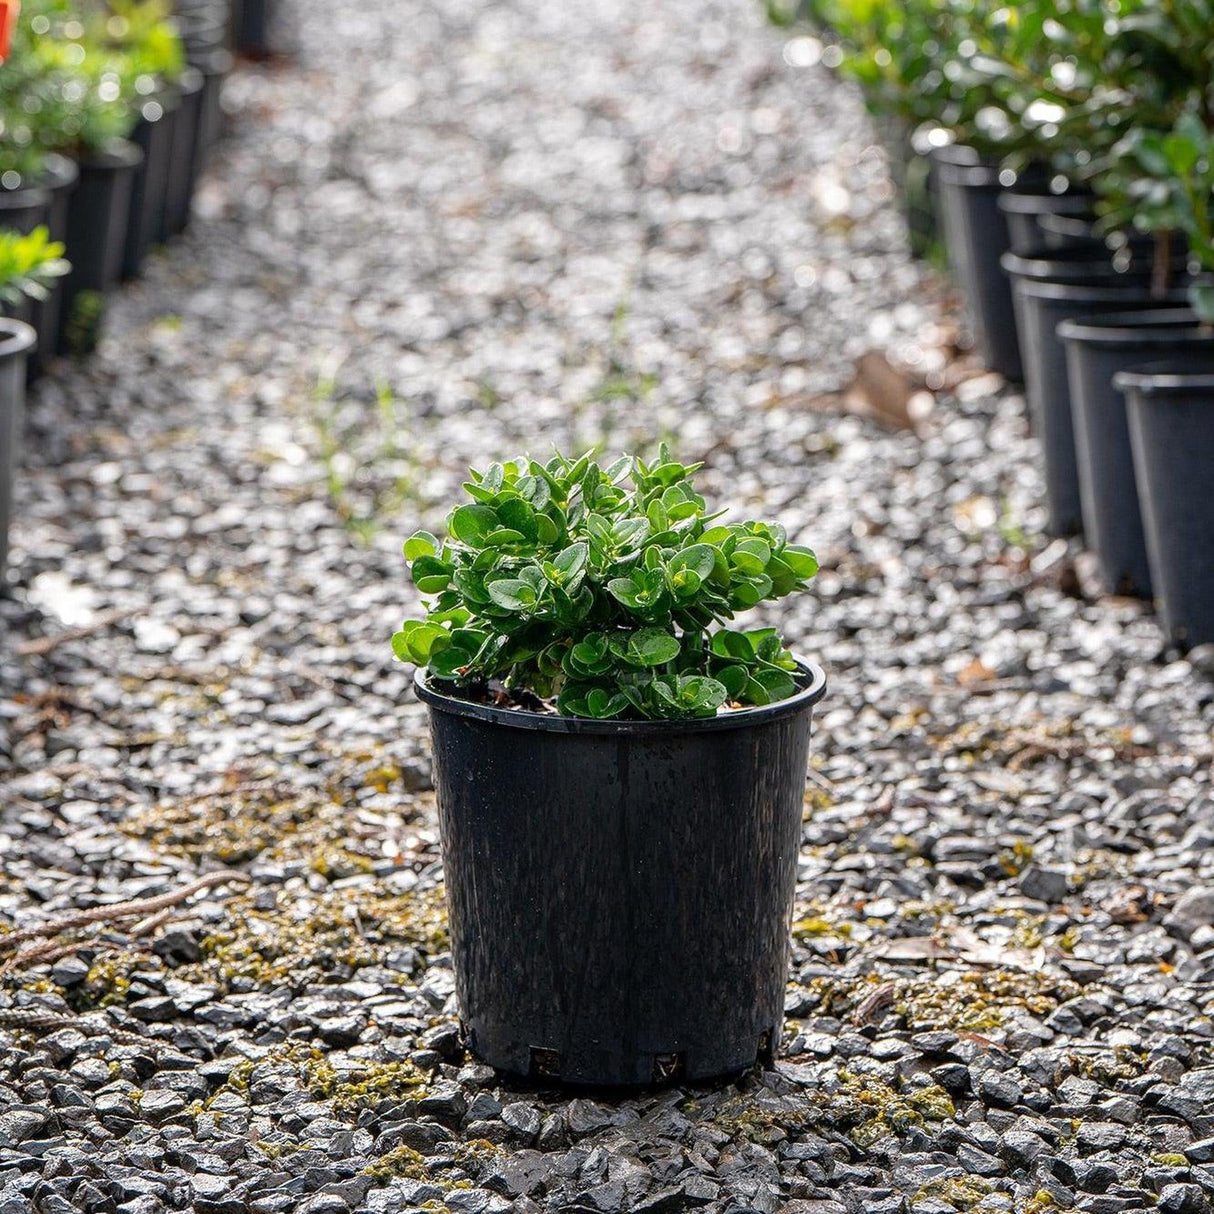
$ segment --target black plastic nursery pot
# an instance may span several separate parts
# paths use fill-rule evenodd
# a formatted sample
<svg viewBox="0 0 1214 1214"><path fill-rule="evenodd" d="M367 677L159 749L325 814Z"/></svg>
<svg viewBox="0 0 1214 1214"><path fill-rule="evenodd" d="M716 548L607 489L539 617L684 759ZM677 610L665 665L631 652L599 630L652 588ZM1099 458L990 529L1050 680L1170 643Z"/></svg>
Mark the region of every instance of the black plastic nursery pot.
<svg viewBox="0 0 1214 1214"><path fill-rule="evenodd" d="M180 9L175 18L180 32L188 63L198 65L200 59L217 49L224 49L229 45L231 30L231 14L229 5L222 3L194 4Z"/></svg>
<svg viewBox="0 0 1214 1214"><path fill-rule="evenodd" d="M12 189L0 189L0 226L26 234L48 222L52 199L51 191L42 183L28 184Z"/></svg>
<svg viewBox="0 0 1214 1214"><path fill-rule="evenodd" d="M92 154L80 161L80 178L68 208L67 256L73 265L64 286L60 348L64 347L68 329L77 303L83 292L103 292L118 280L122 270L134 175L143 158L142 149L128 141L118 141L101 152Z"/></svg>
<svg viewBox="0 0 1214 1214"><path fill-rule="evenodd" d="M130 194L130 204L121 276L125 279L137 278L150 247L163 242L165 209L171 162L172 146L177 119L179 100L175 92L166 90L146 100L141 107L140 117L129 138L144 154L133 175Z"/></svg>
<svg viewBox="0 0 1214 1214"><path fill-rule="evenodd" d="M779 1047L812 713L827 686L822 670L803 664L798 694L782 702L691 722L595 721L490 707L447 695L419 672L416 692L429 706L456 989L471 1051L506 1073L573 1084L632 1087L672 1079L703 1080L741 1072Z"/></svg>
<svg viewBox="0 0 1214 1214"><path fill-rule="evenodd" d="M36 345L36 334L32 327L18 320L0 318L0 593L3 589L8 557L8 538L12 507L12 495L15 466L23 424L27 358Z"/></svg>
<svg viewBox="0 0 1214 1214"><path fill-rule="evenodd" d="M1013 381L1021 380L1022 367L1010 284L1000 268L1000 258L1011 246L1007 215L998 206L999 196L1018 180L998 165L985 161L971 148L950 144L931 152L935 193L940 210L940 221L952 273L965 296L976 343L987 366ZM1021 187L1030 187L1045 180L1036 172L1020 180Z"/></svg>
<svg viewBox="0 0 1214 1214"><path fill-rule="evenodd" d="M42 182L43 187L50 192L50 204L47 214L47 226L52 239L65 243L67 238L70 197L78 182L79 170L75 161L60 155L52 154L47 156ZM63 283L58 279L45 300L31 302L31 322L38 333L38 345L27 360L31 376L40 371L47 357L57 349L59 340L63 295Z"/></svg>
<svg viewBox="0 0 1214 1214"><path fill-rule="evenodd" d="M211 149L219 136L222 124L222 111L221 102L223 85L233 66L233 57L226 49L216 49L198 58L194 64L203 75L203 85L198 110L198 118L193 150L193 176L191 180L191 190L202 172Z"/></svg>
<svg viewBox="0 0 1214 1214"><path fill-rule="evenodd" d="M234 47L239 54L257 58L265 58L271 54L270 31L274 8L272 0L238 0L233 9Z"/></svg>
<svg viewBox="0 0 1214 1214"><path fill-rule="evenodd" d="M1019 381L1022 371L1010 289L999 269L999 257L1011 246L1007 220L996 204L1002 187L997 166L983 163L972 149L950 145L931 150L939 223L952 273L965 298L975 340L987 366L1011 380Z"/></svg>
<svg viewBox="0 0 1214 1214"><path fill-rule="evenodd" d="M177 82L179 104L173 127L162 226L164 237L178 236L187 227L191 211L195 181L194 147L198 134L204 85L204 75L196 68L188 67Z"/></svg>
<svg viewBox="0 0 1214 1214"><path fill-rule="evenodd" d="M1027 255L1043 248L1060 248L1066 245L1055 243L1056 237L1042 224L1043 216L1060 216L1090 222L1093 205L1093 196L1080 190L1060 193L1034 193L1021 190L1005 190L998 197L997 204L1007 221L1011 252L1021 255Z"/></svg>
<svg viewBox="0 0 1214 1214"><path fill-rule="evenodd" d="M1089 547L1097 555L1104 586L1109 592L1151 598L1152 583L1142 522L1124 396L1114 385L1114 376L1142 363L1206 353L1214 357L1214 334L1200 327L1194 314L1189 309L1166 309L1100 316L1087 321L1069 320L1058 326L1058 335L1065 347L1085 536Z"/></svg>
<svg viewBox="0 0 1214 1214"><path fill-rule="evenodd" d="M1182 651L1214 640L1214 496L1210 486L1214 441L1214 356L1207 354L1172 355L1167 361L1116 375L1115 385L1126 397L1133 454L1153 581L1165 631Z"/></svg>
<svg viewBox="0 0 1214 1214"><path fill-rule="evenodd" d="M1086 248L1069 251L1065 256L1028 258L1009 253L1002 259L1013 286L1018 328L1024 357L1025 393L1033 426L1042 444L1050 531L1057 535L1070 535L1082 532L1082 509L1065 349L1055 330L1062 321L1168 305L1182 306L1187 300L1181 288L1154 299L1149 292L1149 260L1131 258L1124 271L1115 267L1106 249Z"/></svg>
<svg viewBox="0 0 1214 1214"><path fill-rule="evenodd" d="M911 124L902 117L886 113L873 115L873 124L879 141L886 153L890 176L906 222L911 250L916 257L929 255L939 238L933 194L931 159L919 152L914 145Z"/></svg>

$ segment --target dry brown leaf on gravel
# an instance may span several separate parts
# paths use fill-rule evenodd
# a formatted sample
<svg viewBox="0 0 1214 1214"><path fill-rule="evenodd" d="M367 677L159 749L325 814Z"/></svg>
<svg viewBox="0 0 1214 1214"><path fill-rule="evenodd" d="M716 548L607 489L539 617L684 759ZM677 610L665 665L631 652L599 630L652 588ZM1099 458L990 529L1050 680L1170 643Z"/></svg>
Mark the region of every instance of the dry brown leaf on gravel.
<svg viewBox="0 0 1214 1214"><path fill-rule="evenodd" d="M847 411L863 416L868 416L892 428L915 431L934 407L934 397L914 381L908 373L894 366L882 351L869 351L857 361L854 378L842 392L842 402Z"/></svg>

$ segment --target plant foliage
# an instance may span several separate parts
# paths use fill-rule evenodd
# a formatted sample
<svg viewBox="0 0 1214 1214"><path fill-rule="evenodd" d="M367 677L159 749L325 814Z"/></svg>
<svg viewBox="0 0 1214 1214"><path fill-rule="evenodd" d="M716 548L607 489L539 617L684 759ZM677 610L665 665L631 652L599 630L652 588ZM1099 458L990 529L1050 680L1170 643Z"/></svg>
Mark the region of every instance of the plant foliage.
<svg viewBox="0 0 1214 1214"><path fill-rule="evenodd" d="M40 226L27 235L0 229L0 304L12 307L20 305L26 297L38 300L45 299L55 280L68 272L70 265L63 257L64 245L50 240L47 228Z"/></svg>
<svg viewBox="0 0 1214 1214"><path fill-rule="evenodd" d="M73 154L94 152L131 133L145 100L179 77L185 65L182 43L164 0L26 0L22 7L10 58L0 67L0 173L16 173L21 179L38 179L49 151Z"/></svg>
<svg viewBox="0 0 1214 1214"><path fill-rule="evenodd" d="M655 462L625 455L604 469L587 455L575 460L557 454L544 465L526 457L473 472L465 487L471 500L450 512L445 539L420 531L403 548L416 589L431 599L425 618L407 621L391 640L397 656L465 689L494 680L554 702L562 714L595 718L685 719L712 716L726 704L764 705L795 694L797 666L774 629L734 630L720 627L741 611L805 588L819 567L810 549L788 543L783 527L763 522L721 523L690 482L699 465L679 464L663 444Z"/></svg>

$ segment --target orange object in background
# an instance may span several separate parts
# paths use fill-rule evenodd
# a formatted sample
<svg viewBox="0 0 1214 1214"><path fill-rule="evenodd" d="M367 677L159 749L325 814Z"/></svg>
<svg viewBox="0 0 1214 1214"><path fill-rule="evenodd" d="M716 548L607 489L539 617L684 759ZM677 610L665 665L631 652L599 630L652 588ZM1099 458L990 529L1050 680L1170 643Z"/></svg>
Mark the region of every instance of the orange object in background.
<svg viewBox="0 0 1214 1214"><path fill-rule="evenodd" d="M16 24L20 9L20 0L0 0L0 63L4 62L8 57L11 40Z"/></svg>

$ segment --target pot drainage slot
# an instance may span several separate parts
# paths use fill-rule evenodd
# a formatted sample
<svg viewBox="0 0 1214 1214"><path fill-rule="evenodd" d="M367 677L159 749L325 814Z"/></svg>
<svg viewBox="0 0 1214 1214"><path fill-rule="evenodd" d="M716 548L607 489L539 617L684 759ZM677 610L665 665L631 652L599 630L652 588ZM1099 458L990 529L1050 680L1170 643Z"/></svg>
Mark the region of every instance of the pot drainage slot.
<svg viewBox="0 0 1214 1214"><path fill-rule="evenodd" d="M685 1074L686 1066L685 1053L674 1053L655 1055L653 1063L652 1081L656 1083L679 1079Z"/></svg>
<svg viewBox="0 0 1214 1214"><path fill-rule="evenodd" d="M561 1072L559 1051L544 1048L530 1047L530 1074L532 1078L559 1078Z"/></svg>
<svg viewBox="0 0 1214 1214"><path fill-rule="evenodd" d="M757 1054L757 1061L770 1065L774 1064L774 1054L773 1045L774 1035L770 1030L761 1034L758 1041Z"/></svg>

